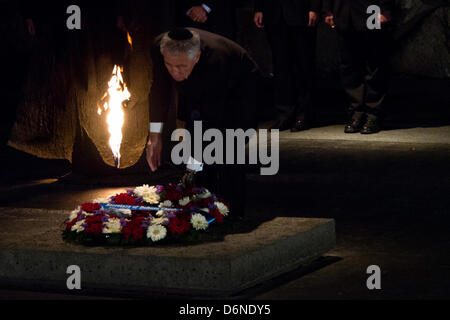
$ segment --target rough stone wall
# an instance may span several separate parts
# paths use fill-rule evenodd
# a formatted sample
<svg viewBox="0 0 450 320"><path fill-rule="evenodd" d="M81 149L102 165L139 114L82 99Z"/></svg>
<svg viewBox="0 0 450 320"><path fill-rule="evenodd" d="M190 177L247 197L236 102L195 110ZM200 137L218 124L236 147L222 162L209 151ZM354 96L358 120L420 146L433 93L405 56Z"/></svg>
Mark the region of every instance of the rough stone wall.
<svg viewBox="0 0 450 320"><path fill-rule="evenodd" d="M128 50L126 62L124 65L124 77L128 88L132 96L130 103L124 108L125 116L125 122L122 130L123 138L121 149L121 168L126 168L131 166L136 163L139 159L145 146L148 133L149 112L148 101L148 96L150 88L151 70L151 64L149 56L145 47L145 41L141 38L133 37L133 50ZM100 55L97 59L93 59L92 54L88 54L89 59L88 72L88 88L83 100L78 106L79 118L80 123L84 130L95 145L104 161L111 166L114 166L114 160L108 143L109 139L109 134L106 123L106 117L107 113L103 112L100 117L97 113L97 106L107 89L107 83L111 76L115 62L107 55ZM89 51L93 50L91 47Z"/></svg>
<svg viewBox="0 0 450 320"><path fill-rule="evenodd" d="M18 12L17 6L8 5L10 19L1 25L8 37L4 39L5 47L23 54L23 60L10 62L20 64L24 63L28 66L20 101L10 107L17 109L15 122L10 136L9 145L19 150L44 158L67 159L71 161L77 134L86 133L103 159L110 167L115 165L108 143L109 137L106 121L106 112L100 117L97 113L98 103L106 91L107 83L111 76L114 64L120 61L124 66L124 78L133 97L129 107L125 109L125 123L123 131L121 168L126 168L135 164L141 156L145 146L148 133L148 121L149 117L148 98L151 82L151 63L148 50L151 40L146 34L140 33L133 34L133 49L129 48L124 34L117 35L125 45L118 47L125 50L123 55L119 54L123 59L115 59L116 54L111 54L107 42L86 32L78 32L70 33L60 52L55 54L52 30L45 30L35 37L31 37L26 33L24 20Z"/></svg>

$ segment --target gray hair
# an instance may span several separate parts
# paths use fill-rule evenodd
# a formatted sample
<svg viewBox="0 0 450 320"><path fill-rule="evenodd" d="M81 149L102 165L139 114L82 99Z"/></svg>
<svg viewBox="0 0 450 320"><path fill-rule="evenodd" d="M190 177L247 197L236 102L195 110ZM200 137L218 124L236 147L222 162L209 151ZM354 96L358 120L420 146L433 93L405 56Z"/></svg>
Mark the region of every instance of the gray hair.
<svg viewBox="0 0 450 320"><path fill-rule="evenodd" d="M195 58L201 49L200 35L196 31L188 30L193 34L192 38L185 40L176 40L169 37L169 32L165 33L161 41L160 48L161 54L164 54L164 52L168 52L172 55L177 56L182 53L186 53L191 60Z"/></svg>

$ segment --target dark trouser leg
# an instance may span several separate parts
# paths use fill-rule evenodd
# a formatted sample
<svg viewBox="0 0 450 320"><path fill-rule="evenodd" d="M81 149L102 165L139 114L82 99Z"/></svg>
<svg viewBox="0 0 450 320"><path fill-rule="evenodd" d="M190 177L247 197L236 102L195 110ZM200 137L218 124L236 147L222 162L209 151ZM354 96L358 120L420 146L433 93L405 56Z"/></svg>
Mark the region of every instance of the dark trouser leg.
<svg viewBox="0 0 450 320"><path fill-rule="evenodd" d="M295 67L295 75L297 95L297 99L296 120L311 120L313 109L313 102L312 98L315 76L315 59L316 37L316 28L300 27L291 27L291 31L292 43L295 44L295 53L296 59L294 59Z"/></svg>
<svg viewBox="0 0 450 320"><path fill-rule="evenodd" d="M196 173L195 184L200 187L204 187L231 205L231 215L241 217L244 215L246 191L246 166L237 164L212 164L210 165L204 164L202 171ZM194 135L192 122L187 122L187 129L191 134L191 138ZM234 153L234 163L237 163L237 158L238 146L235 144ZM226 149L224 151L224 160L227 159ZM207 144L203 144L203 151L206 145ZM203 128L206 130L209 128Z"/></svg>
<svg viewBox="0 0 450 320"><path fill-rule="evenodd" d="M295 90L295 83L292 74L293 63L292 62L293 51L294 47L290 40L289 33L289 27L282 19L278 24L270 25L266 25L265 28L271 49L272 53L272 58L275 88L274 89L275 103L281 120L292 120L295 116L295 107L296 103Z"/></svg>
<svg viewBox="0 0 450 320"><path fill-rule="evenodd" d="M382 111L383 102L387 91L388 85L389 61L389 47L388 37L385 31L374 31L366 32L364 45L366 54L367 63L366 68L367 68L365 80L366 87L365 98L365 104L367 108L368 117L377 118Z"/></svg>
<svg viewBox="0 0 450 320"><path fill-rule="evenodd" d="M235 216L243 217L245 212L246 184L245 165L226 165L220 167L218 174L218 195L223 197L225 200L230 202L231 208L230 210L232 215Z"/></svg>
<svg viewBox="0 0 450 320"><path fill-rule="evenodd" d="M365 66L364 55L362 54L360 37L356 31L338 31L338 45L340 64L340 69L341 81L344 88L350 101L349 109L349 113L357 117L361 116L364 112L364 101L365 89L364 80Z"/></svg>
<svg viewBox="0 0 450 320"><path fill-rule="evenodd" d="M198 172L196 175L196 185L200 187L204 187L231 205L231 215L240 217L244 216L246 191L245 165L205 165L202 172Z"/></svg>

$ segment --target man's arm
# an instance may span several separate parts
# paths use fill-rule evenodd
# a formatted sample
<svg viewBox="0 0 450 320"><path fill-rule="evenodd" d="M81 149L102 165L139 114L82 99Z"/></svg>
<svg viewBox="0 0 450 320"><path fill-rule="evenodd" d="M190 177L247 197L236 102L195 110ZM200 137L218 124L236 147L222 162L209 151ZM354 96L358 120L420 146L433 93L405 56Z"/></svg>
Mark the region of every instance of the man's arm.
<svg viewBox="0 0 450 320"><path fill-rule="evenodd" d="M208 19L208 15L210 14L214 7L215 10L216 8L216 2L213 0L208 1L206 0L205 1L199 0L201 1L195 0L197 1L186 1L185 4L188 9L187 8L186 15L187 15L194 21L204 23Z"/></svg>
<svg viewBox="0 0 450 320"><path fill-rule="evenodd" d="M263 28L264 26L264 19L263 8L263 4L262 0L255 0L254 3L254 16L253 20L255 24L258 28Z"/></svg>
<svg viewBox="0 0 450 320"><path fill-rule="evenodd" d="M322 0L322 7L323 11L326 15L328 14L332 14L333 12L333 4L334 4L333 0Z"/></svg>
<svg viewBox="0 0 450 320"><path fill-rule="evenodd" d="M255 0L254 3L254 10L255 14L257 12L263 12L263 0Z"/></svg>
<svg viewBox="0 0 450 320"><path fill-rule="evenodd" d="M383 14L386 12L388 12L390 15L392 11L394 6L394 0L381 0L380 3L381 10Z"/></svg>
<svg viewBox="0 0 450 320"><path fill-rule="evenodd" d="M333 0L323 0L322 5L323 3L323 13L325 17L325 23L329 25L330 27L335 28L334 18L333 13Z"/></svg>
<svg viewBox="0 0 450 320"><path fill-rule="evenodd" d="M152 81L153 80L149 98L150 110L150 132L146 152L146 157L148 164L152 171L156 171L162 163L161 159L162 147L162 134L163 124L166 120L168 116L168 105L170 102L171 82L164 65L163 58L160 52L159 41L155 41L155 43L152 47L151 54L153 66L152 75L153 73Z"/></svg>
<svg viewBox="0 0 450 320"><path fill-rule="evenodd" d="M216 0L206 0L204 1L200 1L202 6L203 6L208 13L209 13L213 10L217 8ZM225 1L229 1L231 0L227 0Z"/></svg>
<svg viewBox="0 0 450 320"><path fill-rule="evenodd" d="M322 0L311 0L310 3L310 8L308 13L309 17L308 27L314 27L318 24L320 16L322 4Z"/></svg>
<svg viewBox="0 0 450 320"><path fill-rule="evenodd" d="M151 55L153 68L152 69L152 84L149 98L150 110L150 123L162 123L166 122L168 115L168 105L171 100L171 82L164 64L163 58L160 52L159 43L158 41L151 49Z"/></svg>
<svg viewBox="0 0 450 320"><path fill-rule="evenodd" d="M19 7L23 18L28 19L33 19L35 18L39 11L39 5L35 2L37 1L27 0L21 0L19 3Z"/></svg>
<svg viewBox="0 0 450 320"><path fill-rule="evenodd" d="M310 11L312 11L316 13L320 14L322 10L322 0L311 0L311 6Z"/></svg>
<svg viewBox="0 0 450 320"><path fill-rule="evenodd" d="M36 13L36 11L35 2L28 0L22 0L19 5L21 13L25 21L29 35L34 36L36 33L35 25L34 21Z"/></svg>
<svg viewBox="0 0 450 320"><path fill-rule="evenodd" d="M394 0L380 0L381 16L382 14L381 20L382 18L382 23L387 22L389 22L392 18L392 13L394 6Z"/></svg>

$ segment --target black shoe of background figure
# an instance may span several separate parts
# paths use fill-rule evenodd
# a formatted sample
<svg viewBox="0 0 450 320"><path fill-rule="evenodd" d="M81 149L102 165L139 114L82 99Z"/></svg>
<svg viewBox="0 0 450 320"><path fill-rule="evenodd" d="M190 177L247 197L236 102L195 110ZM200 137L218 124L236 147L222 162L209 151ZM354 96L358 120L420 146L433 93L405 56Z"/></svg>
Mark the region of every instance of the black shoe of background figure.
<svg viewBox="0 0 450 320"><path fill-rule="evenodd" d="M270 128L271 130L276 129L283 131L287 130L291 128L292 121L291 121L287 119L278 119Z"/></svg>
<svg viewBox="0 0 450 320"><path fill-rule="evenodd" d="M360 132L363 126L363 117L361 116L356 116L358 117L353 116L350 121L349 121L345 127L344 132L347 133L355 133Z"/></svg>
<svg viewBox="0 0 450 320"><path fill-rule="evenodd" d="M294 124L292 128L291 127L291 132L297 132L307 130L309 129L309 127L308 123L304 120L297 120Z"/></svg>
<svg viewBox="0 0 450 320"><path fill-rule="evenodd" d="M361 131L361 134L374 134L380 132L381 130L380 124L378 119L376 118L371 118L369 117L363 127Z"/></svg>

